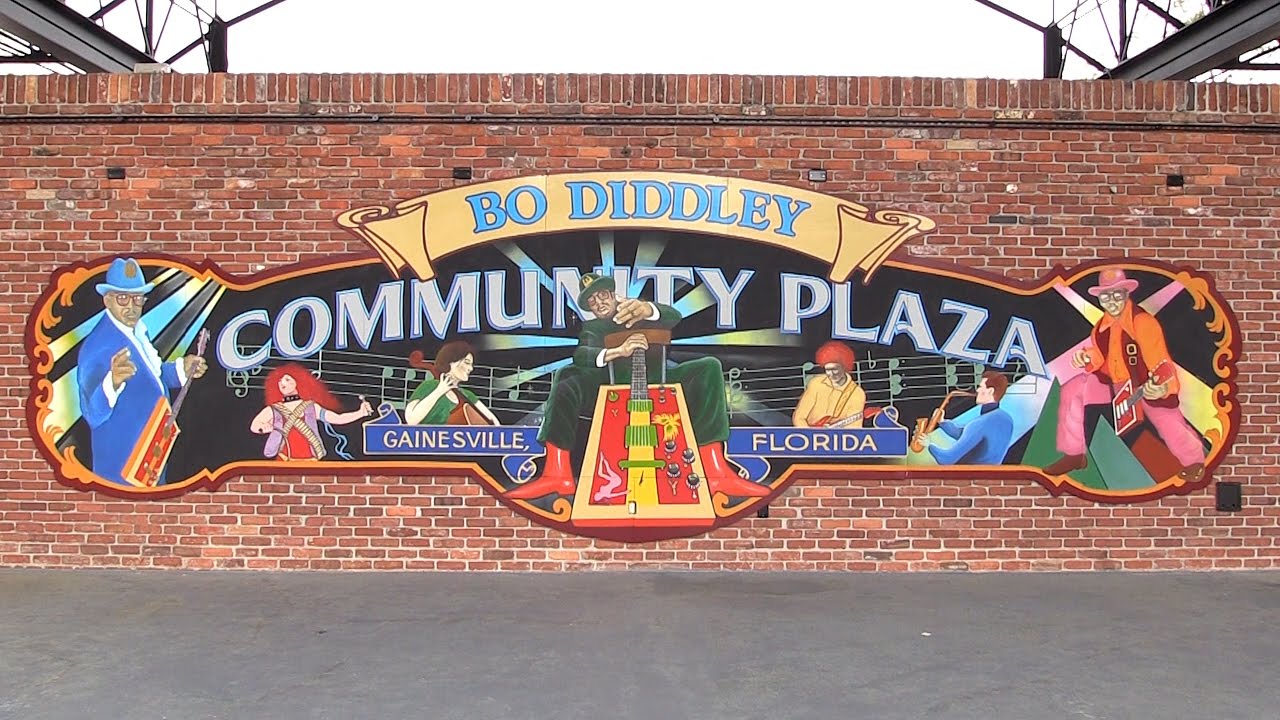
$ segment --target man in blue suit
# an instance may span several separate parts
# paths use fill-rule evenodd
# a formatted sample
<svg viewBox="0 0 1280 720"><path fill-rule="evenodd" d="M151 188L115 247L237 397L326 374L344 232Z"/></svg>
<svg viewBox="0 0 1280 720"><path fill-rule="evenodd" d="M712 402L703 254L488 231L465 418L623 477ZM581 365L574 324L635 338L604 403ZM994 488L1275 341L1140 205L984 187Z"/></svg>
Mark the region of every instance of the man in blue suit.
<svg viewBox="0 0 1280 720"><path fill-rule="evenodd" d="M170 399L170 389L181 387L187 380L201 377L208 367L200 356L190 355L173 362L163 362L153 345L141 317L147 294L154 286L146 282L140 266L135 259L116 258L108 269L105 281L96 285L97 292L102 296L106 311L81 345L77 364L80 408L91 429L93 472L105 480L127 486L137 485L122 477L125 463L133 451L158 401ZM164 484L163 474L157 484Z"/></svg>
<svg viewBox="0 0 1280 720"><path fill-rule="evenodd" d="M979 415L964 423L948 420L941 422L938 428L955 441L951 446L943 448L928 443L927 436L921 438L929 452L940 465L957 465L962 464L995 465L1002 464L1012 441L1013 419L999 404L1007 389L1009 382L1005 374L990 370L983 373L982 378L976 389L976 400L979 410Z"/></svg>

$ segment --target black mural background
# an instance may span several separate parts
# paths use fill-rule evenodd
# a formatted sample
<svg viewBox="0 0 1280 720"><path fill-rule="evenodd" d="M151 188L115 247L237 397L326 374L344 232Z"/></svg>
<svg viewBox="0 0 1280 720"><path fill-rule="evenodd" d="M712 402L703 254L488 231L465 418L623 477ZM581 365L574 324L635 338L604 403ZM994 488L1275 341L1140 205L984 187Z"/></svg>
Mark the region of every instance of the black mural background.
<svg viewBox="0 0 1280 720"><path fill-rule="evenodd" d="M809 258L777 248L714 236L656 231L610 231L525 237L521 241L471 248L437 262L438 282L443 294L457 273L505 269L508 309L519 307L521 278L514 260L521 252L542 269L572 266L586 273L602 263L602 244L612 247L615 266L647 265L720 268L730 284L741 269L756 271L738 301L736 330L777 330L780 316L780 273L789 272L824 278L827 268ZM248 291L227 290L204 324L214 336L206 353L211 365L205 377L194 383L178 420L182 428L168 471L169 483L180 482L203 469L243 460L262 461L263 437L249 432L250 419L264 406L261 387L234 387L263 377L226 372L214 359L214 344L224 323L248 309L265 308L273 318L287 302L303 295L317 296L333 309L335 291L359 287L369 302L381 284L395 279L383 264L373 261L361 266L330 270L319 267L308 273ZM1022 296L984 283L885 265L866 287L853 278L853 327L883 325L898 289L919 293L939 347L961 318L937 310L944 297L991 309L991 316L970 346L995 352L1012 314L1033 322L1046 363L1087 336L1091 325L1057 293L1047 289L1035 296ZM401 369L412 351L420 350L429 360L444 341L463 338L477 346L477 366L524 370L568 358L574 347L539 345L540 337L578 337L577 314L567 310L568 327L552 330L553 298L545 289L539 292L544 329L495 332L486 325L481 281L481 333L450 333L446 336L383 342L376 334L367 352L354 343L346 350L368 362L348 369L366 374L368 382L376 386L392 357ZM711 354L722 360L727 381L743 383L738 389L749 396L754 390L748 374L730 378L729 372L788 367L795 377L794 405L802 391L801 368L831 333L831 311L805 321L796 347L768 343L676 345L669 354L673 362ZM1195 311L1188 293L1178 294L1159 314L1173 358L1191 373L1210 380L1213 337L1206 327L1209 310ZM165 328L150 328L158 350L165 356L185 334L213 294L212 285L192 301ZM72 307L58 309L64 319L54 332L54 338L103 309L93 286L96 276L77 289ZM909 338L901 334L891 346L849 342L864 363L869 355L883 364L890 358L915 359L938 357L917 352ZM932 413L945 389L932 392L930 398L913 398L917 387L902 392L895 403L904 426ZM675 329L675 338L731 333L716 326L715 304L685 318ZM527 400L534 386L525 386L525 405L507 399L490 405L504 424L536 423L536 404ZM870 405L884 405L890 387L886 367L862 368ZM74 443L78 457L88 464L89 443L86 425L80 420L64 435L59 447ZM1142 285L1134 295L1140 300L1169 282L1166 276L1129 271ZM359 422L334 429L347 438L345 451L362 460ZM180 276L153 291L148 311L187 279ZM348 411L358 406L355 392L340 383L330 385ZM261 344L269 330L251 325L241 335L241 342ZM74 366L74 349L58 361L49 377L55 380ZM762 419L735 411L730 419L733 426L760 425ZM578 463L589 427L584 413L574 460ZM1091 273L1073 286L1084 297L1097 280ZM972 405L971 399L962 398L949 405L949 418ZM1009 452L1006 463L1018 463L1026 437ZM481 461L495 478L502 477L495 458ZM691 286L677 281L676 304ZM408 334L410 305L406 280L405 330ZM372 391L366 397L376 406L383 397ZM963 374L962 386L972 390L972 376ZM550 373L534 379L545 390ZM515 338L524 339L524 346L505 348ZM640 297L653 300L651 282ZM331 336L324 353L335 350ZM269 367L281 361L273 355Z"/></svg>

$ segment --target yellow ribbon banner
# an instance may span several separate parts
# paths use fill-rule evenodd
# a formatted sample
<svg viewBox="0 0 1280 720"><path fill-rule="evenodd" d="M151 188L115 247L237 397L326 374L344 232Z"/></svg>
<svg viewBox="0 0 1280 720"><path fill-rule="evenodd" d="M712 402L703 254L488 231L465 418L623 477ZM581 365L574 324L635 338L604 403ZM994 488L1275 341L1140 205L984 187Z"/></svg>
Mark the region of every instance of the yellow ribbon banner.
<svg viewBox="0 0 1280 720"><path fill-rule="evenodd" d="M435 276L435 261L470 247L530 235L577 230L643 228L714 234L785 247L829 263L831 280L844 283L856 269L864 270L864 282L903 243L936 227L927 217L894 210L871 211L867 207L831 196L778 184L684 173L622 172L557 174L508 179L453 188L407 200L392 207L363 207L343 213L337 221L374 247L390 269L398 274L407 268L424 282Z"/></svg>

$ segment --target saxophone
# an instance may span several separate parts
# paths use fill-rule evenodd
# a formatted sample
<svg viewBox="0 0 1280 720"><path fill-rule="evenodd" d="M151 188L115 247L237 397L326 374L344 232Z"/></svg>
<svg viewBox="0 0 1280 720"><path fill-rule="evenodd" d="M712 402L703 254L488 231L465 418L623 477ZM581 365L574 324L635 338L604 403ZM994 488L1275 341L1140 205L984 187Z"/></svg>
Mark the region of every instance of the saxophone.
<svg viewBox="0 0 1280 720"><path fill-rule="evenodd" d="M915 432L910 444L910 449L917 453L924 451L923 437L934 431L945 418L945 408L953 397L976 397L976 392L956 390L948 393L944 398L942 402L929 418L917 418Z"/></svg>

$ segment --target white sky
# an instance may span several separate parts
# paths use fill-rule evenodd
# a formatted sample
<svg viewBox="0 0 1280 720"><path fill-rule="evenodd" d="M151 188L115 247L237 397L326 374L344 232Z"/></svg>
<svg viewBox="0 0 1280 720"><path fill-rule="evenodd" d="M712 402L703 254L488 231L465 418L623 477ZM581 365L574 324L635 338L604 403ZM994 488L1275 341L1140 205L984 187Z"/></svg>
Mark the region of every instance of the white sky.
<svg viewBox="0 0 1280 720"><path fill-rule="evenodd" d="M364 0L354 13L349 3L326 0L290 0L235 29L232 62L248 69L363 71L749 73L860 75L1015 75L1028 77L1041 75L1040 40L1036 33L968 0L790 0L786 3L712 0L643 0L632 2L470 0L462 2L416 2L400 0ZM287 15L302 35L279 44L279 31Z"/></svg>
<svg viewBox="0 0 1280 720"><path fill-rule="evenodd" d="M631 3L577 0L289 0L230 29L231 72L549 72L712 73L1042 78L1041 34L971 0L640 0ZM1082 1L1072 41L1106 65L1116 64L1110 41L1118 22L1117 0ZM180 0L162 36L158 56L165 59L199 34L189 0ZM1001 4L1040 24L1071 16L1077 0L998 0ZM126 37L140 38L134 0L109 13L110 29ZM258 0L201 0L201 6L230 19L258 4ZM1159 40L1166 29L1152 14L1143 11L1136 25L1147 45ZM1069 54L1065 71L1068 78L1096 77L1096 70ZM178 72L204 72L204 61L198 49L173 65ZM1203 5L1202 0L1174 0L1173 13L1183 17ZM100 6L100 0L69 0L72 6L86 14ZM1277 81L1256 73L1242 81ZM157 1L158 14L170 4Z"/></svg>

